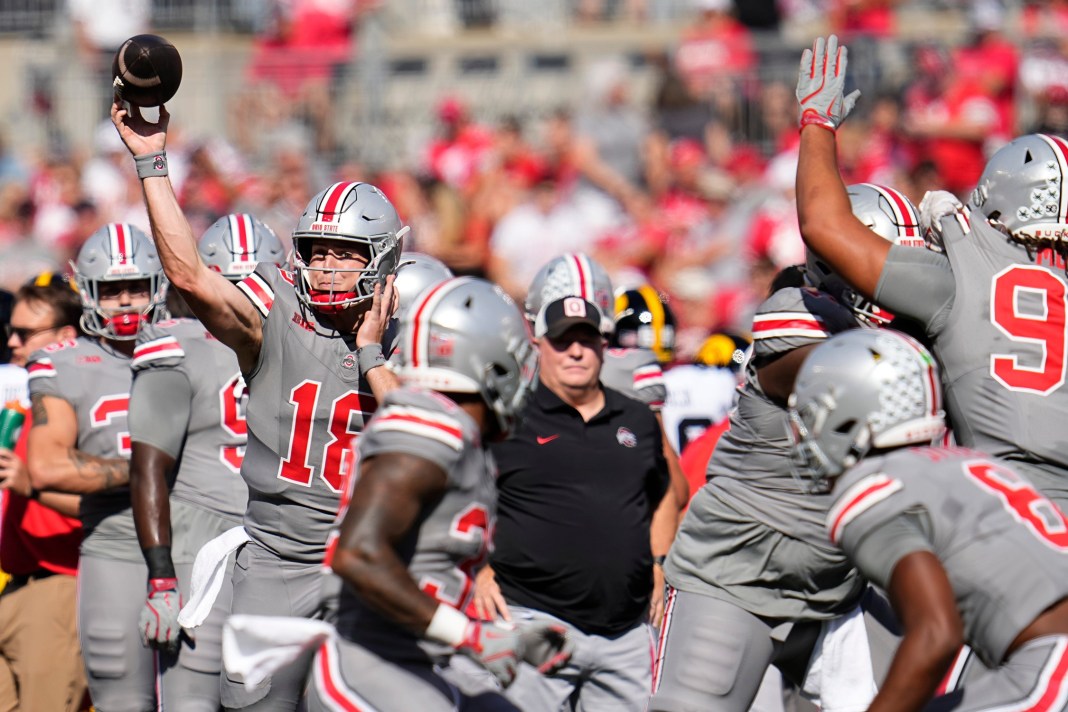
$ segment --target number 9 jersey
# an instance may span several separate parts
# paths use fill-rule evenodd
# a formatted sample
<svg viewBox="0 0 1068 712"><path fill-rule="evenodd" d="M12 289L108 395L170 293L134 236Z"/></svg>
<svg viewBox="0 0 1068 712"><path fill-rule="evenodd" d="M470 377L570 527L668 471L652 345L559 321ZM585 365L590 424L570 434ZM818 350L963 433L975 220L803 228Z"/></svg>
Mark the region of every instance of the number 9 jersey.
<svg viewBox="0 0 1068 712"><path fill-rule="evenodd" d="M1063 427L1068 418L1068 389L1065 385L1068 302L1068 281L1063 267L1041 259L987 223L983 215L970 208L941 219L944 255L918 248L892 246L875 295L877 303L894 313L918 319L924 326L942 370L946 409L956 442L1023 465L1025 473L1043 491L1063 506L1068 504L1068 449L1063 447Z"/></svg>
<svg viewBox="0 0 1068 712"><path fill-rule="evenodd" d="M250 491L244 524L251 538L284 559L320 565L324 556L327 537L337 514L344 477L352 463L351 439L361 431L377 405L367 381L360 373L356 356L355 335L329 331L315 321L314 313L302 307L297 297L291 274L272 264L259 263L255 272L238 285L263 318L263 339L257 363L245 377L248 390L247 419L248 442L241 473Z"/></svg>

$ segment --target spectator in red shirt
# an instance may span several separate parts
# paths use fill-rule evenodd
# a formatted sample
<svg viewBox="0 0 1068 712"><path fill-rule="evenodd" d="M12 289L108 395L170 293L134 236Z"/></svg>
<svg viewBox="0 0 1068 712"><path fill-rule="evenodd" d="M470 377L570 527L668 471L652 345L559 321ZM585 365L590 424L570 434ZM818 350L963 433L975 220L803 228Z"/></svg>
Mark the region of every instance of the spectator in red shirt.
<svg viewBox="0 0 1068 712"><path fill-rule="evenodd" d="M2 516L0 520L0 567L12 577L0 595L0 709L71 711L81 709L86 685L76 626L76 580L81 527L76 518L79 496L37 492L31 488L25 462L27 437L31 424L28 417L14 452L0 449L0 488L3 492ZM77 337L82 305L69 283L47 272L18 290L7 333L7 345L12 349L12 365L24 366L31 353L52 343Z"/></svg>
<svg viewBox="0 0 1068 712"><path fill-rule="evenodd" d="M483 171L494 146L494 137L492 131L471 121L467 105L456 96L446 96L438 103L436 111L441 134L429 144L426 154L426 162L432 176L464 194L468 194L477 187L477 180Z"/></svg>

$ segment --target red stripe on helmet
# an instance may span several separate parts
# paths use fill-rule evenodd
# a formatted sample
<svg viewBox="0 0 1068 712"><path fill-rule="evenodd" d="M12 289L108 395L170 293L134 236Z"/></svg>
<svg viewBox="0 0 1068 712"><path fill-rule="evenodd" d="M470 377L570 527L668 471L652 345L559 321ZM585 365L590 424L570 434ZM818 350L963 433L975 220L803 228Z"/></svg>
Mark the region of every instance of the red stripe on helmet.
<svg viewBox="0 0 1068 712"><path fill-rule="evenodd" d="M357 182L339 182L330 187L324 196L320 208L320 217L323 222L332 222L337 214L339 205L343 205L344 199L350 189L357 185Z"/></svg>
<svg viewBox="0 0 1068 712"><path fill-rule="evenodd" d="M236 243L238 255L247 257L253 253L251 219L249 215L245 214L240 214L235 216L235 226L237 229L237 238Z"/></svg>
<svg viewBox="0 0 1068 712"><path fill-rule="evenodd" d="M578 280L580 295L585 301L593 302L592 289L588 282L590 274L582 256L574 253L570 257L578 276Z"/></svg>
<svg viewBox="0 0 1068 712"><path fill-rule="evenodd" d="M112 232L114 239L112 260L114 265L124 265L129 263L129 237L127 233L127 225L120 223L114 223Z"/></svg>
<svg viewBox="0 0 1068 712"><path fill-rule="evenodd" d="M423 355L418 348L423 337L423 324L428 306L432 301L436 301L435 297L444 287L455 284L455 278L440 283L425 292L420 299L413 307L408 348L408 358L411 366L418 366Z"/></svg>
<svg viewBox="0 0 1068 712"><path fill-rule="evenodd" d="M1053 146L1059 155L1059 161L1061 169L1061 180L1058 184L1060 188L1060 205L1058 222L1063 223L1068 222L1068 194L1066 194L1064 187L1064 181L1068 179L1068 143L1062 137L1043 134L1038 134L1044 139Z"/></svg>

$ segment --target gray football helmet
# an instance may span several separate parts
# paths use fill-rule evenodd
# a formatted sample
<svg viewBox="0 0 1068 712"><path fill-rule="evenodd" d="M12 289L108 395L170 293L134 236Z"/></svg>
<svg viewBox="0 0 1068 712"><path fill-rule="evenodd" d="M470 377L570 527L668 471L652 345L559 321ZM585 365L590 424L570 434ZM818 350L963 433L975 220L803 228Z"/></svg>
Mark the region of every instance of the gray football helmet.
<svg viewBox="0 0 1068 712"><path fill-rule="evenodd" d="M298 277L295 281L297 295L303 304L322 313L336 313L372 298L375 284L384 285L387 277L395 272L399 262L403 237L409 230L401 221L393 205L377 187L363 182L338 182L312 197L294 230L292 265ZM313 244L322 239L352 242L369 261L364 267L339 269L313 268L309 266ZM308 271L329 272L333 279L339 273L357 273L359 278L353 291L313 290L308 281Z"/></svg>
<svg viewBox="0 0 1068 712"><path fill-rule="evenodd" d="M567 296L579 296L598 307L601 313L601 332L605 335L611 334L615 327L613 316L615 312L612 282L606 270L590 257L582 253L566 253L547 262L533 278L525 300L525 313L529 323L534 323L542 306Z"/></svg>
<svg viewBox="0 0 1068 712"><path fill-rule="evenodd" d="M938 370L932 355L916 341L898 332L884 329L854 329L837 334L812 350L799 370L793 392L788 400L788 413L799 473L809 480L808 491L828 491L832 480L853 466L871 450L931 443L945 432Z"/></svg>
<svg viewBox="0 0 1068 712"><path fill-rule="evenodd" d="M75 260L71 263L83 308L81 323L85 332L109 339L121 341L136 339L142 325L146 323L155 323L167 317L165 303L168 284L153 241L138 228L124 223L110 223L96 230L83 244ZM105 309L99 306L100 288L103 283L145 279L150 302L144 307L118 309Z"/></svg>
<svg viewBox="0 0 1068 712"><path fill-rule="evenodd" d="M847 187L853 213L857 218L876 234L895 244L918 247L926 247L918 211L908 198L898 191L887 187L869 183L858 183ZM853 311L860 320L871 327L885 324L894 319L892 315L861 296L812 250L807 250L806 261L806 274L811 285L834 296Z"/></svg>
<svg viewBox="0 0 1068 712"><path fill-rule="evenodd" d="M446 280L420 294L401 319L400 358L395 372L403 382L438 391L481 394L505 433L511 432L528 395L536 372L536 352L528 326L516 304L498 287L484 280L467 276Z"/></svg>
<svg viewBox="0 0 1068 712"><path fill-rule="evenodd" d="M212 269L232 281L240 281L253 272L259 262L273 263L281 267L285 262L285 249L281 241L270 227L248 214L231 214L219 218L204 234L199 241L198 248L204 262Z"/></svg>
<svg viewBox="0 0 1068 712"><path fill-rule="evenodd" d="M400 256L400 262L396 272L394 287L398 296L398 307L394 316L399 320L419 295L428 288L453 277L451 270L441 261L424 253L412 252L403 252Z"/></svg>
<svg viewBox="0 0 1068 712"><path fill-rule="evenodd" d="M1017 138L994 153L987 163L969 200L969 207L983 215L989 223L1021 242L1035 247L1068 240L1068 164L1068 143L1061 137L1043 134L1031 134Z"/></svg>

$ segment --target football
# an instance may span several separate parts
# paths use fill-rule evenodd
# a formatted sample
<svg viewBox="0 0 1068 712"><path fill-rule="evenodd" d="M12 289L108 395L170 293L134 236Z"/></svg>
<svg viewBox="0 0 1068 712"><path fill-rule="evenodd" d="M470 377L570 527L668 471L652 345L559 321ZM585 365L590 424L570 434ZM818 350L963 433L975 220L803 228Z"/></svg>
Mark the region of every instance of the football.
<svg viewBox="0 0 1068 712"><path fill-rule="evenodd" d="M180 55L174 45L162 37L150 34L143 34L129 38L119 47L113 62L112 74L115 93L118 98L138 106L158 106L170 100L178 90L182 76L182 63Z"/></svg>

